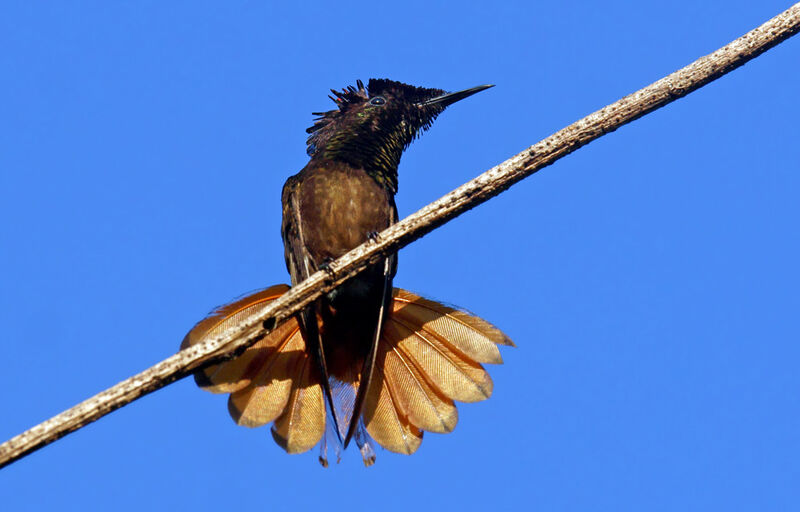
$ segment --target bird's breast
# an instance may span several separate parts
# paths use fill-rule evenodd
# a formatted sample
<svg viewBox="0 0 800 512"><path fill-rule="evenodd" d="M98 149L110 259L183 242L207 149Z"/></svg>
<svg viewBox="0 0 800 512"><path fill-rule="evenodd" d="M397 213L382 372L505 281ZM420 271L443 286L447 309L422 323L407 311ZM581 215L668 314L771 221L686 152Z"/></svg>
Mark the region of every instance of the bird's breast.
<svg viewBox="0 0 800 512"><path fill-rule="evenodd" d="M394 207L391 195L363 170L343 169L334 168L317 171L304 179L298 191L299 208L302 213L302 230L304 237L304 243L318 264L328 259L335 259L366 241L370 233L380 232L390 225Z"/></svg>

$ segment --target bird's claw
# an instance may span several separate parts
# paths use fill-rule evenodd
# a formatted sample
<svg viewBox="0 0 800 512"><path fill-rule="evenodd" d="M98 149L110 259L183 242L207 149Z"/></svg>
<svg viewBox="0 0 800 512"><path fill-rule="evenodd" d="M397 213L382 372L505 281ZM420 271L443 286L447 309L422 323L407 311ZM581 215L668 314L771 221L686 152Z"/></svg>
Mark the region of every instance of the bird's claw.
<svg viewBox="0 0 800 512"><path fill-rule="evenodd" d="M336 273L331 264L335 260L327 256L323 261L318 267L319 270L325 271L332 280L336 280Z"/></svg>

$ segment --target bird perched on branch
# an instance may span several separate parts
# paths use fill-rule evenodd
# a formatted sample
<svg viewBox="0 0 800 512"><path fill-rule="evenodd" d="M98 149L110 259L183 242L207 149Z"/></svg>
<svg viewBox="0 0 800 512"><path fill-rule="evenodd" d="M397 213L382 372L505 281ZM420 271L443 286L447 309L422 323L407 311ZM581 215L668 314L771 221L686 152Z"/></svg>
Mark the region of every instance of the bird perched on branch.
<svg viewBox="0 0 800 512"><path fill-rule="evenodd" d="M289 453L305 452L320 443L320 461L327 466L327 445L331 436L337 453L354 439L367 466L376 460L371 439L390 451L411 454L419 447L424 431L450 433L458 421L454 401L472 402L489 398L493 383L481 364L502 362L497 345L514 345L501 331L484 320L392 286L397 267L396 253L369 267L278 326L235 359L208 367L194 374L199 386L212 392L229 394L229 413L238 424L253 427L273 422L272 433L277 443ZM492 86L484 85L449 94L442 90L416 87L384 79L372 79L366 88L361 81L341 91L332 90L337 109L318 114L307 141L308 165L284 184L282 234L288 271L293 286L398 221L394 197L397 191L397 169L403 151L449 105ZM181 349L221 334L289 289L279 284L219 307L187 333Z"/></svg>

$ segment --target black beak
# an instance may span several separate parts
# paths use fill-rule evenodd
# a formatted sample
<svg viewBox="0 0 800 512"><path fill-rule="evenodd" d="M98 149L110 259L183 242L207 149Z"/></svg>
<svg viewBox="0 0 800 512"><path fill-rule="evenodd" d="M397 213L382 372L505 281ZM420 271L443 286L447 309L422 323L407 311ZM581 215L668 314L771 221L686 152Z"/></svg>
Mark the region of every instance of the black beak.
<svg viewBox="0 0 800 512"><path fill-rule="evenodd" d="M492 87L495 85L482 85L456 92L448 93L423 101L418 105L423 106L439 105L443 108L472 95Z"/></svg>

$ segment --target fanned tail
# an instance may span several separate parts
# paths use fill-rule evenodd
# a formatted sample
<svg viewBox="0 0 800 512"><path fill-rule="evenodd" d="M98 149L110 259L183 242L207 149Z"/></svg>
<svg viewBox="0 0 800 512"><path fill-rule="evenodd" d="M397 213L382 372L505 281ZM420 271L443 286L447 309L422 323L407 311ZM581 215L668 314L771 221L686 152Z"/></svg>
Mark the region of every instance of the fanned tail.
<svg viewBox="0 0 800 512"><path fill-rule="evenodd" d="M498 345L514 346L503 332L484 320L467 313L395 288L392 297L392 307L379 340L372 378L366 392L355 438L367 465L375 461L369 437L390 451L406 454L414 453L422 443L423 431L446 433L455 429L459 416L454 401L473 402L489 398L493 389L492 381L482 365L503 363ZM210 366L194 374L197 384L202 388L215 393L229 393L229 413L238 424L254 428L273 422L272 434L277 443L289 453L305 452L320 442L326 430L326 403L320 376L296 318L286 320L234 359ZM285 285L278 285L249 295L217 309L188 333L180 348L185 348L221 334L279 297L290 288ZM353 394L352 384L341 383ZM353 375L353 381L358 382L361 376ZM327 464L324 454L320 460Z"/></svg>

